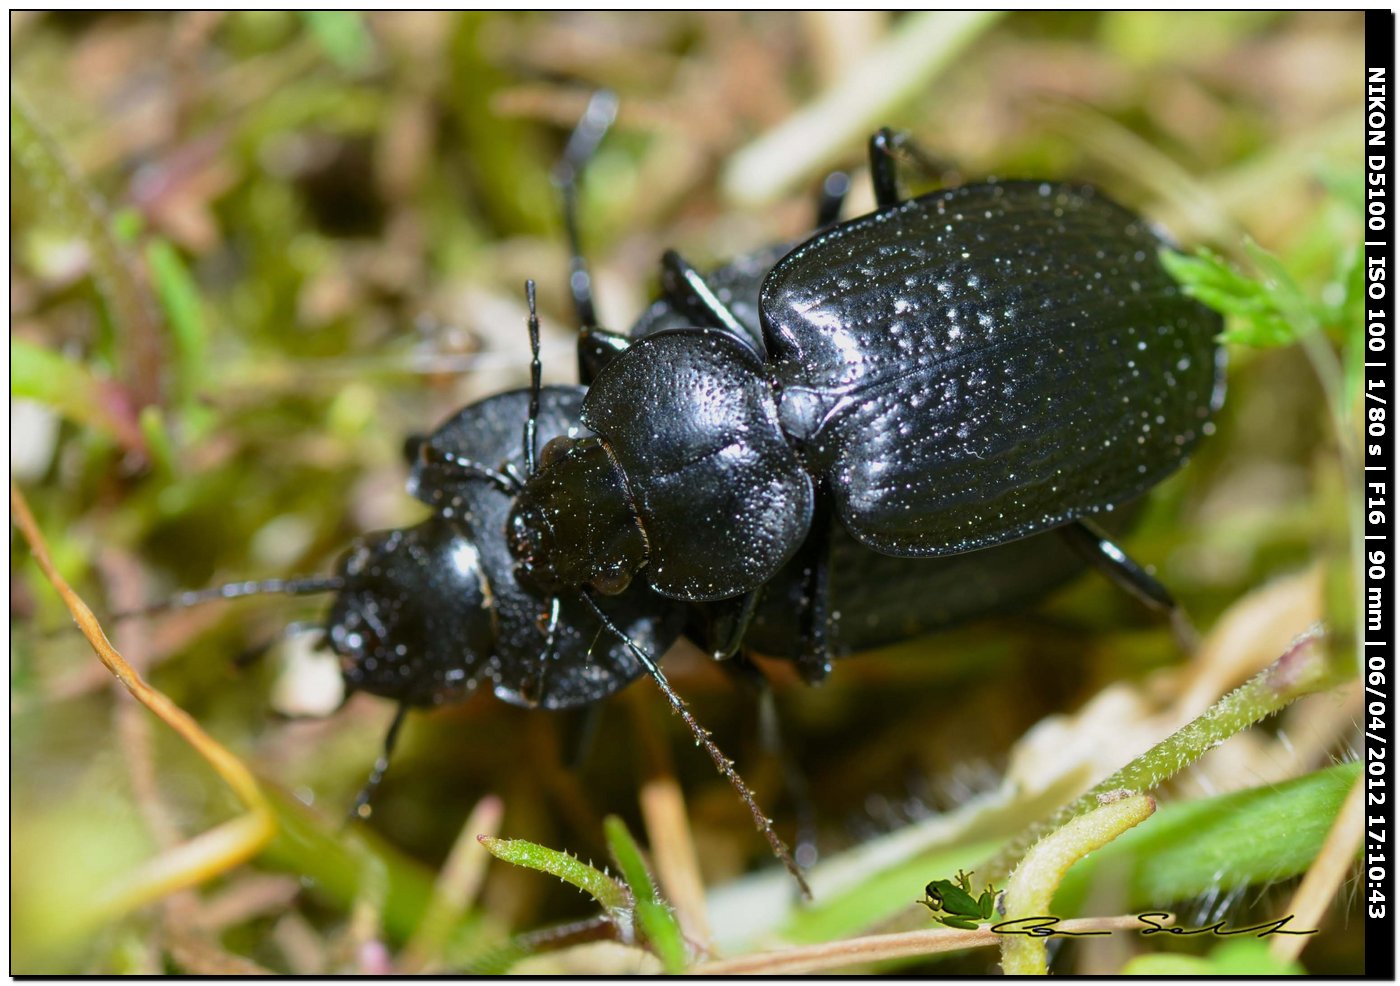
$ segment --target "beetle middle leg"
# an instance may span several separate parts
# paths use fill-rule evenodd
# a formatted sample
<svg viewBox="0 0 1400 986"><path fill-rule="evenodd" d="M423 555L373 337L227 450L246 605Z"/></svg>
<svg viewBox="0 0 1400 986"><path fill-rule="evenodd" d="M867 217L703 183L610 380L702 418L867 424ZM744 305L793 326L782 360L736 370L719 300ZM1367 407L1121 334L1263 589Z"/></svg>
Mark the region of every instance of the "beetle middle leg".
<svg viewBox="0 0 1400 986"><path fill-rule="evenodd" d="M569 287L579 327L577 354L580 381L586 386L608 361L626 348L630 341L628 337L599 328L593 296L591 272L583 252L577 206L579 183L584 170L616 118L618 103L617 96L608 90L598 90L592 95L550 176L561 197L562 214L570 251Z"/></svg>
<svg viewBox="0 0 1400 986"><path fill-rule="evenodd" d="M1188 653L1194 650L1199 639L1187 615L1168 589L1129 556L1099 528L1088 521L1080 520L1057 528L1061 536L1076 553L1116 585L1153 610L1167 616L1180 646Z"/></svg>
<svg viewBox="0 0 1400 986"><path fill-rule="evenodd" d="M578 178L617 116L618 99L610 90L598 90L593 94L567 142L563 153L554 168L551 176L563 199L563 214L571 255L569 287L581 329L596 326L596 314L593 300L591 275L583 257L577 213Z"/></svg>

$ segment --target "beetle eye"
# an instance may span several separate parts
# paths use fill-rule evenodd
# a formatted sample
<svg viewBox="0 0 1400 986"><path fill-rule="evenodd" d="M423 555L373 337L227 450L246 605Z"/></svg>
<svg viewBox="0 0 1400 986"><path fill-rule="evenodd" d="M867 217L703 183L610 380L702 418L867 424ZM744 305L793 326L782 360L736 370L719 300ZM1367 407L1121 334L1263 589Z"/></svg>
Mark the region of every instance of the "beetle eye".
<svg viewBox="0 0 1400 986"><path fill-rule="evenodd" d="M564 456L574 443L572 439L562 436L558 436L544 445L539 456L539 468L543 469L548 467L556 461Z"/></svg>

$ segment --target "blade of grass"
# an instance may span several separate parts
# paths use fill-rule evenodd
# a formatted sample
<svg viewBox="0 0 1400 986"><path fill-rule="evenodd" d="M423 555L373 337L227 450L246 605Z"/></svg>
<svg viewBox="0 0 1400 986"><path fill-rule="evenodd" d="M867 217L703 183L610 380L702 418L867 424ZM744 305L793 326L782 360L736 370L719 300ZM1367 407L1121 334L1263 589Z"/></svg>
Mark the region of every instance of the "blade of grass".
<svg viewBox="0 0 1400 986"><path fill-rule="evenodd" d="M1362 842L1365 810L1365 780L1356 764L1357 776L1312 866L1294 893L1287 910L1295 918L1298 929L1317 928L1346 877L1356 862ZM1311 936L1277 936L1270 945L1273 958L1286 962L1296 961Z"/></svg>
<svg viewBox="0 0 1400 986"><path fill-rule="evenodd" d="M445 944L450 934L477 895L483 882L489 855L476 837L480 835L495 836L499 829L503 813L503 804L497 796L487 795L473 808L439 874L432 897L420 923L399 958L399 971L410 974L431 971L437 967Z"/></svg>
<svg viewBox="0 0 1400 986"><path fill-rule="evenodd" d="M125 449L146 454L145 438L131 408L132 399L117 382L95 375L85 366L67 357L22 339L12 339L10 343L11 396L29 398L54 409L69 420L110 437Z"/></svg>
<svg viewBox="0 0 1400 986"><path fill-rule="evenodd" d="M1326 689L1349 677L1349 669L1336 666L1324 648L1325 634L1319 627L1299 637L1278 660L1214 704L1208 711L1152 748L1044 822L1032 826L1008 844L991 862L977 870L978 881L1001 883L1024 852L1044 834L1064 825L1068 820L1095 808L1101 795L1120 790L1149 791L1238 732L1276 712L1303 695Z"/></svg>
<svg viewBox="0 0 1400 986"><path fill-rule="evenodd" d="M635 902L636 918L639 929L653 947L668 973L675 974L684 970L687 962L686 946L678 924L667 903L661 898L639 848L620 818L609 816L603 822L605 835L612 855L629 887Z"/></svg>
<svg viewBox="0 0 1400 986"><path fill-rule="evenodd" d="M171 333L175 357L174 396L182 405L190 402L197 392L202 381L207 358L208 334L199 289L175 248L166 241L157 239L148 244L145 251L146 263Z"/></svg>
<svg viewBox="0 0 1400 986"><path fill-rule="evenodd" d="M162 342L154 307L110 229L107 208L93 189L82 179L55 140L44 130L25 98L12 88L11 103L11 154L20 172L44 199L50 216L83 240L90 253L94 277L120 347L122 378L140 406L159 402L161 396Z"/></svg>
<svg viewBox="0 0 1400 986"><path fill-rule="evenodd" d="M593 897L616 926L624 943L630 943L633 935L633 901L626 887L603 872L569 854L548 848L526 840L477 836L480 843L493 855L507 862L556 877Z"/></svg>
<svg viewBox="0 0 1400 986"><path fill-rule="evenodd" d="M1000 15L991 11L938 11L907 14L891 34L837 83L777 126L732 156L721 174L721 187L726 199L736 205L755 206L774 200L802 180L839 161L855 142L867 137L875 128L887 123L900 104L927 90L932 80L996 22Z"/></svg>
<svg viewBox="0 0 1400 986"><path fill-rule="evenodd" d="M1054 901L1055 914L1074 914L1101 866L1124 875L1130 908L1156 908L1230 887L1263 884L1296 876L1306 870L1320 852L1349 788L1360 773L1359 763L1346 763L1284 782L1213 797L1166 804L1148 821L1074 868L1065 879Z"/></svg>
<svg viewBox="0 0 1400 986"><path fill-rule="evenodd" d="M273 811L255 779L242 761L206 734L193 719L166 696L149 685L112 646L94 615L53 566L43 537L18 486L11 484L12 517L43 573L62 598L83 634L102 662L130 693L180 735L220 776L246 808L248 813L207 831L150 861L90 907L86 920L95 922L116 916L179 889L193 887L252 858L272 839L277 829Z"/></svg>

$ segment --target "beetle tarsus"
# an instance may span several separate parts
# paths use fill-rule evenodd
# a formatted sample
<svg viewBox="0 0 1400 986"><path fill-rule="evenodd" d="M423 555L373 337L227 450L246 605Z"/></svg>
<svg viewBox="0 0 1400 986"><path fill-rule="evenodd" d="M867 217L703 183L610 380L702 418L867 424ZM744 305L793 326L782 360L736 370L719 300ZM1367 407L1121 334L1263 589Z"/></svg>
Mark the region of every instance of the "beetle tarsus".
<svg viewBox="0 0 1400 986"><path fill-rule="evenodd" d="M408 703L400 703L385 736L382 753L376 760L368 779L357 795L347 815L347 821L368 819L372 812L371 802L386 773L403 724L410 709Z"/></svg>

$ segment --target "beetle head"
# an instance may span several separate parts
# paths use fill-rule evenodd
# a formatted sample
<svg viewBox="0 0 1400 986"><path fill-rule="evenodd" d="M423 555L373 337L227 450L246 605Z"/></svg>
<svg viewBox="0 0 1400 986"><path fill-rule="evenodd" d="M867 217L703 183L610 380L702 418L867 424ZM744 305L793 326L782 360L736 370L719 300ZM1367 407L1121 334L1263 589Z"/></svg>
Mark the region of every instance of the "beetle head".
<svg viewBox="0 0 1400 986"><path fill-rule="evenodd" d="M458 524L437 515L411 528L372 533L357 539L339 561L338 571L342 584L327 620L327 638L349 687L414 705L434 705L459 699L475 687L491 657L496 636L490 584L484 575L477 549Z"/></svg>
<svg viewBox="0 0 1400 986"><path fill-rule="evenodd" d="M530 477L516 500L507 526L511 549L524 579L547 593L588 585L607 595L617 595L626 589L636 571L646 562L646 543L639 519L627 493L623 474L600 438L557 439L544 448L539 472Z"/></svg>

